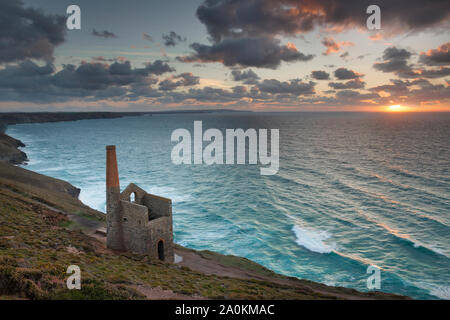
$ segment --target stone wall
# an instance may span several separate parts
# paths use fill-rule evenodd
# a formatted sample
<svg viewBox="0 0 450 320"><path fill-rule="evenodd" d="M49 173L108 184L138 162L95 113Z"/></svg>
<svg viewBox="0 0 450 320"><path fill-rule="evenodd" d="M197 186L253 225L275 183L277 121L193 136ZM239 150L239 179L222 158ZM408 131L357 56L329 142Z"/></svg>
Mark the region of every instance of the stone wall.
<svg viewBox="0 0 450 320"><path fill-rule="evenodd" d="M172 215L172 211L171 200L166 198L161 197L150 194L146 194L143 198L142 204L148 207L149 209L149 216L150 220L155 219L166 216L167 217Z"/></svg>
<svg viewBox="0 0 450 320"><path fill-rule="evenodd" d="M170 199L165 198L149 194L134 184L130 184L120 195L120 217L116 217L114 220L120 219L120 228L122 236L123 249L140 254L147 254L151 259L156 260L161 259L160 255L164 255L164 261L173 263L174 259L172 216L172 203ZM135 202L130 202L130 195L135 193ZM158 247L161 241L162 247L159 252Z"/></svg>
<svg viewBox="0 0 450 320"><path fill-rule="evenodd" d="M122 223L124 246L125 250L134 252L140 254L147 254L149 250L150 240L148 230L148 211L147 207L137 204L121 200L122 218Z"/></svg>
<svg viewBox="0 0 450 320"><path fill-rule="evenodd" d="M168 217L163 217L150 221L149 225L150 241L151 244L149 252L149 256L153 259L159 259L158 246L158 242L162 241L164 245L164 261L172 263L174 262L173 236L172 223L172 216Z"/></svg>

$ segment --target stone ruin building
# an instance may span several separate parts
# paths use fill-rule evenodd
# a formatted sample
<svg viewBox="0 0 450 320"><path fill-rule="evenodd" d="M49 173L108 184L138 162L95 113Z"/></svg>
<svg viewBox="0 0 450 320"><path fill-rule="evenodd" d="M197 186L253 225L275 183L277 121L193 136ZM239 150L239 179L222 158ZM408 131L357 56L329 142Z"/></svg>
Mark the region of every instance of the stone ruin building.
<svg viewBox="0 0 450 320"><path fill-rule="evenodd" d="M149 194L134 184L130 184L123 192L120 192L120 188L115 146L107 146L106 184L107 208L107 247L115 250L126 251L147 255L152 259L173 263L174 259L173 233L172 220L172 203L170 199L165 198Z"/></svg>

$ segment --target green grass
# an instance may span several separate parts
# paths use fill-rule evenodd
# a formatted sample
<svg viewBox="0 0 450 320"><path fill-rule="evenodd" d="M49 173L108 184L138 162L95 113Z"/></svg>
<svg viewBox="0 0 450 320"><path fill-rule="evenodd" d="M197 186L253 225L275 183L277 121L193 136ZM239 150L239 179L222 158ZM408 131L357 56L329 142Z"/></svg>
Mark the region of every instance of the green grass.
<svg viewBox="0 0 450 320"><path fill-rule="evenodd" d="M143 299L142 295L138 294L133 288L138 285L157 287L177 293L202 296L208 298L241 299L291 299L322 298L303 289L276 284L267 281L245 280L203 274L175 265L149 261L148 257L130 253L116 254L106 251L101 243L79 231L69 230L73 224L63 214L54 212L43 206L36 205L33 201L8 189L2 188L0 194L0 287L5 288L0 294L10 297L33 299ZM81 269L82 291L65 289L66 269L70 264L77 264ZM245 267L242 260L223 256L223 264ZM217 256L210 252L202 252L205 257ZM250 263L247 268L254 270L257 266ZM77 252L68 249L75 248Z"/></svg>

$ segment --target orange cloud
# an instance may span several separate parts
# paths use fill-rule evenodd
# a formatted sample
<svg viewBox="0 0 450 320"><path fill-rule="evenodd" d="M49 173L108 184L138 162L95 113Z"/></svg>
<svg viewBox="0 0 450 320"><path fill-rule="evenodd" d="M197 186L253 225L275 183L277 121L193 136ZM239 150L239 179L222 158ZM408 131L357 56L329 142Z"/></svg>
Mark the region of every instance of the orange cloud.
<svg viewBox="0 0 450 320"><path fill-rule="evenodd" d="M381 33L377 33L373 35L368 38L373 41L378 41L383 39L383 37Z"/></svg>
<svg viewBox="0 0 450 320"><path fill-rule="evenodd" d="M352 46L355 44L352 42L345 41L339 42L335 42L333 38L329 37L327 37L322 40L322 44L328 49L322 54L324 55L328 55L332 53L336 53L340 51L341 47L346 46Z"/></svg>

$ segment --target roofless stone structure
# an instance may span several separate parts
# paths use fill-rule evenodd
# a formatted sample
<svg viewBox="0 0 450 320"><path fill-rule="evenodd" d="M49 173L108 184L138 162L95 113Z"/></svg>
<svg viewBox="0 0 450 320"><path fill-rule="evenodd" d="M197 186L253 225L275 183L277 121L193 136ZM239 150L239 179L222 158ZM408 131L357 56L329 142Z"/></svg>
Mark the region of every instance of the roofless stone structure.
<svg viewBox="0 0 450 320"><path fill-rule="evenodd" d="M174 257L172 217L172 203L170 199L157 196L148 193L134 184L130 184L123 192L120 192L120 187L115 146L106 146L106 158L107 162L106 169L107 223L107 247L115 250L126 251L130 251L135 253L148 255L152 259L158 259L167 262L174 263Z"/></svg>

